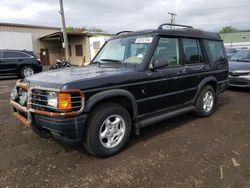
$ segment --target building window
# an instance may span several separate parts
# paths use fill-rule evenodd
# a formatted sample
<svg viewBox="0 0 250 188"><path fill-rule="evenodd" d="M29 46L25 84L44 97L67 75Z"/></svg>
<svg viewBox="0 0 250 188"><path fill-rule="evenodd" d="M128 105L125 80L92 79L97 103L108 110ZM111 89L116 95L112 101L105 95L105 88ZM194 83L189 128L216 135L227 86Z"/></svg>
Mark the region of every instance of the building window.
<svg viewBox="0 0 250 188"><path fill-rule="evenodd" d="M83 52L82 45L75 45L75 55L78 56L83 56Z"/></svg>

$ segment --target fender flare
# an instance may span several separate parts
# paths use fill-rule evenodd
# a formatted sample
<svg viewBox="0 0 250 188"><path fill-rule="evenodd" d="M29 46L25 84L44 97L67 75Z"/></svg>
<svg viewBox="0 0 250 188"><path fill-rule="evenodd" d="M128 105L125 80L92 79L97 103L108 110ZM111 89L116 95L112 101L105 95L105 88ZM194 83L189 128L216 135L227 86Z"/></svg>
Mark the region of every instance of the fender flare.
<svg viewBox="0 0 250 188"><path fill-rule="evenodd" d="M136 101L134 97L129 91L122 89L113 89L111 90L103 91L96 94L95 94L89 98L86 102L85 108L84 111L89 112L92 108L93 106L102 101L109 98L116 97L124 97L128 99L131 103L132 104L133 116L134 120L138 114L138 109Z"/></svg>
<svg viewBox="0 0 250 188"><path fill-rule="evenodd" d="M216 89L217 91L217 84L218 82L216 78L212 76L210 76L205 78L200 82L200 84L198 86L197 91L195 95L193 103L195 103L197 99L198 98L201 91L206 84L210 82L214 82L216 85L215 93L217 93Z"/></svg>

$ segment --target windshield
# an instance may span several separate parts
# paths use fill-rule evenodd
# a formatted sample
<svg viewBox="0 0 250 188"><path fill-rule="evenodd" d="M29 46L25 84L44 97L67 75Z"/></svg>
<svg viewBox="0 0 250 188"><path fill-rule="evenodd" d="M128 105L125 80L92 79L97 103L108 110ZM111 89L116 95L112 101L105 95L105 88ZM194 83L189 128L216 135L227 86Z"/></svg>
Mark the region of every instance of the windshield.
<svg viewBox="0 0 250 188"><path fill-rule="evenodd" d="M98 63L102 64L105 63L120 64L132 66L140 66L142 63L149 47L153 40L153 37L150 35L139 35L141 36L122 37L124 38L115 39L108 41L106 44L95 58L92 63Z"/></svg>
<svg viewBox="0 0 250 188"><path fill-rule="evenodd" d="M244 51L240 51L233 55L230 59L230 60L237 61L250 62L250 50L242 50Z"/></svg>

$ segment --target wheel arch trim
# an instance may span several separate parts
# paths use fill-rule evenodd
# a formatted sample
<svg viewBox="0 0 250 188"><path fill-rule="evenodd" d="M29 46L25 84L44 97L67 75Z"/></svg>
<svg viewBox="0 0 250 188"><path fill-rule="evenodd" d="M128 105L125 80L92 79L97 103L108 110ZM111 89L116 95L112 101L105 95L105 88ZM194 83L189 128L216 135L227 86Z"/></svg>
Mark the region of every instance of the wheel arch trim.
<svg viewBox="0 0 250 188"><path fill-rule="evenodd" d="M138 109L136 101L134 97L129 91L121 89L113 89L111 90L103 91L96 94L90 97L86 102L86 104L84 110L85 112L89 112L93 107L93 106L102 101L106 99L108 99L114 97L124 97L128 99L131 103L132 104L133 116L134 120L137 117L138 113Z"/></svg>
<svg viewBox="0 0 250 188"><path fill-rule="evenodd" d="M217 94L217 86L218 82L216 78L212 76L211 76L204 78L200 83L198 86L198 88L194 98L194 102L193 100L194 104L199 96L199 94L205 85L207 85L207 84L212 82L216 84L215 94L216 92Z"/></svg>

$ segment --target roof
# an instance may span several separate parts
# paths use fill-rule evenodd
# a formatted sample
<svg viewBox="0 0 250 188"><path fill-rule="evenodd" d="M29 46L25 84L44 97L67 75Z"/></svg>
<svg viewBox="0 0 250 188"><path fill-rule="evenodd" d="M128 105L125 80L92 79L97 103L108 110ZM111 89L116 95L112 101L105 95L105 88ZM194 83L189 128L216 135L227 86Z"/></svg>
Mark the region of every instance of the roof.
<svg viewBox="0 0 250 188"><path fill-rule="evenodd" d="M222 39L223 39L225 43L229 43L242 42L250 42L250 31L246 31L244 32L238 32L230 33L220 34Z"/></svg>
<svg viewBox="0 0 250 188"><path fill-rule="evenodd" d="M99 32L90 32L86 31L84 32L67 32L67 36L89 36L100 35L111 36L111 34ZM41 39L47 39L58 38L63 36L63 33L60 31L56 32L55 32L48 35L46 35L40 38Z"/></svg>
<svg viewBox="0 0 250 188"><path fill-rule="evenodd" d="M176 29L163 29L149 30L145 30L134 32L132 32L120 35L115 36L114 38L119 38L125 36L130 36L148 34L164 35L175 36L187 37L198 38L208 39L215 40L221 40L220 35L216 33L206 31L198 30L200 29L184 28L180 28Z"/></svg>
<svg viewBox="0 0 250 188"><path fill-rule="evenodd" d="M59 30L62 28L60 27L47 26L35 25L24 24L12 23L8 23L0 22L0 26L7 26L20 27L24 27L35 28L48 29L52 29Z"/></svg>

